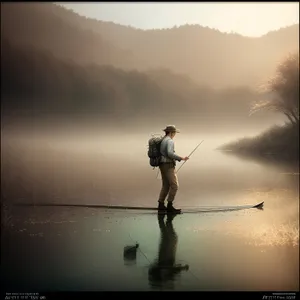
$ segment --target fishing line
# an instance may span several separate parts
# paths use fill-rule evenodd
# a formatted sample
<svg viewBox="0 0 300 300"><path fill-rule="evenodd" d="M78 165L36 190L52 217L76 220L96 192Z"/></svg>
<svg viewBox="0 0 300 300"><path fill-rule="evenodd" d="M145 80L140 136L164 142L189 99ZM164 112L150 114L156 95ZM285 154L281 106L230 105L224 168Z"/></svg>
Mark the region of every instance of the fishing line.
<svg viewBox="0 0 300 300"><path fill-rule="evenodd" d="M183 260L179 260L179 262L183 262L183 265L187 265L188 267L187 273L188 271L192 276L196 277L194 278L197 279L199 282L200 280L190 269L189 264L185 263L187 262Z"/></svg>
<svg viewBox="0 0 300 300"><path fill-rule="evenodd" d="M137 247L140 252L146 259L149 263L150 265L151 263L150 261L145 254L143 252L139 246L139 244L133 240L133 239L129 233L129 235L130 239L134 242L135 242L138 247Z"/></svg>

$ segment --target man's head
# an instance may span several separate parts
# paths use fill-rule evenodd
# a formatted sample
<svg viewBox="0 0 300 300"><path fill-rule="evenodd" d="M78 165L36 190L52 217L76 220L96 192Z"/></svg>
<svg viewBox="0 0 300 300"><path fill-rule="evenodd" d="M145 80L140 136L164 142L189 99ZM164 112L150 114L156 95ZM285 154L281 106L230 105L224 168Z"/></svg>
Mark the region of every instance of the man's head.
<svg viewBox="0 0 300 300"><path fill-rule="evenodd" d="M164 129L162 130L166 132L164 133L172 138L177 134L175 133L177 133L181 132L177 129L176 129L175 125L169 125Z"/></svg>

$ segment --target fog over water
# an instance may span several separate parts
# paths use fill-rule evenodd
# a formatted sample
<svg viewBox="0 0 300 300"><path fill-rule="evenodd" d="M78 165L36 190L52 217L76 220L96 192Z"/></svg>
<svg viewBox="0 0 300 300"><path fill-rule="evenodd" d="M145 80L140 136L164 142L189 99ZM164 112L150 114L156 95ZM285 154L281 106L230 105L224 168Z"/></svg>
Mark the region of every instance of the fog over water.
<svg viewBox="0 0 300 300"><path fill-rule="evenodd" d="M124 205L135 204L144 206L155 205L161 182L156 169L152 171L147 155L147 143L152 133L160 133L163 126L125 129L119 128L91 127L80 128L63 126L57 130L37 126L33 129L4 130L2 136L2 172L6 174L3 180L3 193L13 202L28 202L105 204L113 204ZM289 176L280 175L285 172L275 165L267 166L256 162L242 160L234 156L229 156L216 150L220 145L244 136L252 136L258 133L253 129L239 130L227 132L215 130L186 130L183 123L180 132L175 138L176 151L180 156L189 155L200 142L205 140L178 174L180 186L177 199L178 205L183 206L187 205L232 204L251 204L257 200L244 199L245 191L252 189L272 189L286 186L290 180ZM178 168L183 163L176 163Z"/></svg>

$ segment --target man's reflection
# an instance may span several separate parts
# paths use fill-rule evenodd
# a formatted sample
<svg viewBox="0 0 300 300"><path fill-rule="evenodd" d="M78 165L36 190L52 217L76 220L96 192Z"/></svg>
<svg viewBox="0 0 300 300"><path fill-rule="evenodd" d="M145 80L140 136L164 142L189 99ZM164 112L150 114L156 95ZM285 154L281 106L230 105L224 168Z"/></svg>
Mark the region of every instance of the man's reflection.
<svg viewBox="0 0 300 300"><path fill-rule="evenodd" d="M175 264L178 239L178 237L174 229L172 222L176 214L167 214L167 219L165 223L165 218L166 214L160 212L158 215L158 222L161 234L158 256L155 262L151 265L149 269L148 276L149 282L152 287L165 287L170 283L172 284L175 280L176 275L183 270L188 270L188 265Z"/></svg>

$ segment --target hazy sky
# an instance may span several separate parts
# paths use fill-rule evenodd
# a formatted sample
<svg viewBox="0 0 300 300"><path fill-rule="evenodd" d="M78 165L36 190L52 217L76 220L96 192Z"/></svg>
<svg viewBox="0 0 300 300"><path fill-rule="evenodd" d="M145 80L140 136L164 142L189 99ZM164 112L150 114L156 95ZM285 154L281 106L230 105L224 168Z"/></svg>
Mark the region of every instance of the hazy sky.
<svg viewBox="0 0 300 300"><path fill-rule="evenodd" d="M119 24L126 25L130 25L134 27L143 29L162 28L169 28L186 24L198 24L218 29L223 32L235 32L249 36L259 36L276 29L294 24L299 22L299 2L266 2L262 3L256 2L241 3L221 2L175 2L171 3L163 2L158 3L150 2L146 3L138 2L103 2L83 3L78 2L64 4L67 8L71 8L78 13L85 16L105 21L112 21Z"/></svg>

